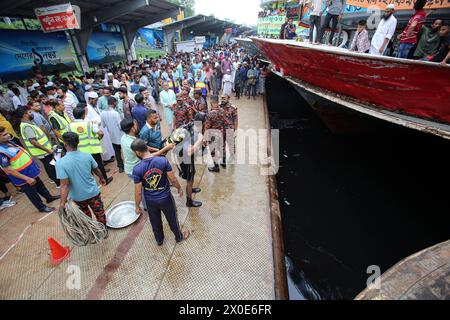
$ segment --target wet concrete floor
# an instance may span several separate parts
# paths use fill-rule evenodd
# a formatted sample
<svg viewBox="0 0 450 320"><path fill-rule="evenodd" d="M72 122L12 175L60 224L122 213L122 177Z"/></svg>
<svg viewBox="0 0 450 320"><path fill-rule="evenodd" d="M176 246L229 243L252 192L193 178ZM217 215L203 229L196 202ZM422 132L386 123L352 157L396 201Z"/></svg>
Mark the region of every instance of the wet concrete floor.
<svg viewBox="0 0 450 320"><path fill-rule="evenodd" d="M166 242L161 249L155 243L148 219L146 215L130 228L111 231L108 239L100 244L82 248L72 247L71 257L56 268L51 267L47 242L47 237L53 237L64 245L70 245L62 230L56 213L47 216L37 213L24 195L13 195L18 204L14 207L0 211L0 299L181 299L192 300L215 299L237 300L242 299L274 299L274 274L272 256L272 245L267 178L260 175L260 167L256 165L231 166L219 174L208 173L205 166L199 166L195 184L204 191L196 198L204 203L203 208L188 210L184 205L186 200L175 196L179 211L179 220L184 230L190 230L194 233L186 242L176 244L172 234L165 223ZM115 179L110 185L102 188L102 197L106 207L133 199L133 183L123 174L118 174L114 164L109 164ZM245 99L233 102L239 107L240 128L265 129L265 121L262 97L255 101ZM80 288L74 287L71 276L79 269L81 277ZM57 190L52 187L51 191L56 194Z"/></svg>

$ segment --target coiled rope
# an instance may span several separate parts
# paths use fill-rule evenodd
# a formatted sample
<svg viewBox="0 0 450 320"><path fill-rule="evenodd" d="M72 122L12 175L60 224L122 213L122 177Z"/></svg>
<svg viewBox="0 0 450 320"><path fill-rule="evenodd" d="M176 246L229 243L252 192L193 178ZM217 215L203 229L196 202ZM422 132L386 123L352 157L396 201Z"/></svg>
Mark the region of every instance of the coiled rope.
<svg viewBox="0 0 450 320"><path fill-rule="evenodd" d="M65 209L59 209L59 216L61 224L66 235L73 244L80 247L86 246L90 244L97 244L108 237L108 231L105 225L102 224L89 217L81 211L77 205L70 200L66 205Z"/></svg>

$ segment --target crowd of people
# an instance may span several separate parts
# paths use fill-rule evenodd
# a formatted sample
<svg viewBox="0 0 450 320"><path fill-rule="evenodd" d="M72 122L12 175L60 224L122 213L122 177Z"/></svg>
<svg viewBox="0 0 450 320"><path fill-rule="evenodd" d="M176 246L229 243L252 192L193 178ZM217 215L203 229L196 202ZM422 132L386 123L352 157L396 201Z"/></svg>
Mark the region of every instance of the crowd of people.
<svg viewBox="0 0 450 320"><path fill-rule="evenodd" d="M428 2L425 0L416 0L414 4L414 12L406 27L397 37L399 45L395 54L392 46L397 26L397 21L394 4L388 4L370 41L366 20L360 20L357 25L357 29L349 44L349 50L364 53L369 53L375 55L384 55L395 56L399 58L422 60L447 64L450 60L450 28L449 23L439 18L434 19L430 25L424 25L431 11L427 12L423 9ZM342 18L345 4L345 0L306 0L304 5L311 10L310 18L309 42L313 44L322 44L326 28L331 30L327 44L332 45L337 29L338 23ZM279 38L291 40L297 37L295 24L293 19L286 18L285 23L281 26ZM314 39L314 29L317 33ZM325 19L321 18L325 13Z"/></svg>
<svg viewBox="0 0 450 320"><path fill-rule="evenodd" d="M157 243L162 246L164 237L162 230L161 211L165 215L178 242L190 236L179 229L175 206L170 187L176 187L180 195L184 194L172 168L176 164L180 177L186 181L186 207L200 207L203 203L193 200L193 195L202 191L194 187L195 169L195 157L206 152L213 161L208 169L215 174L227 167L227 159L233 158L235 133L238 127L238 108L231 104L230 97L234 94L238 100L244 94L250 99L264 93L264 83L268 72L258 59L235 46L217 47L206 50L197 50L193 53L179 52L155 59L143 59L130 63L98 67L94 72L78 77L70 74L65 76L55 72L51 78L38 73L34 79L12 82L0 93L0 156L1 164L0 189L5 195L0 200L0 210L15 205L5 184L12 183L19 192L24 192L39 212L50 213L56 209L49 205L58 199L62 209L70 199L88 216L95 215L97 221L106 224L105 210L95 175L104 187L114 180L104 163L115 162L119 174L127 175L135 184L136 212L142 213L141 205L148 212ZM41 169L37 161L41 162L50 182L60 189L60 195L51 195L41 178ZM216 137L207 135L210 130L220 131L224 142L218 147L211 147Z"/></svg>
<svg viewBox="0 0 450 320"><path fill-rule="evenodd" d="M263 10L258 13L258 18L260 18L272 16L282 15L286 14L286 9L284 8L275 8L273 9L267 9Z"/></svg>

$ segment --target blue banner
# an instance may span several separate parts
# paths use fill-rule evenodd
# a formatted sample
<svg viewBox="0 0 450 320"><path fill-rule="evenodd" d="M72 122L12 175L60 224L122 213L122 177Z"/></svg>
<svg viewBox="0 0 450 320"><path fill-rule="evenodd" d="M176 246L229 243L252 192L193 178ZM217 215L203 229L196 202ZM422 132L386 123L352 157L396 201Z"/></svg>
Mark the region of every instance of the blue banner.
<svg viewBox="0 0 450 320"><path fill-rule="evenodd" d="M142 36L148 43L151 47L155 47L155 38L153 29L146 28L142 28L138 30L140 36Z"/></svg>
<svg viewBox="0 0 450 320"><path fill-rule="evenodd" d="M1 82L5 82L22 79L34 78L34 70L40 69L43 75L48 75L57 70L61 72L68 72L76 69L75 61L69 45L68 40L64 32L45 33L38 31L6 30L0 30L0 76Z"/></svg>
<svg viewBox="0 0 450 320"><path fill-rule="evenodd" d="M123 42L121 33L114 33L99 32L95 33L92 33L89 39L87 50L87 55L90 66L108 63L112 63L121 61L126 60L125 48Z"/></svg>

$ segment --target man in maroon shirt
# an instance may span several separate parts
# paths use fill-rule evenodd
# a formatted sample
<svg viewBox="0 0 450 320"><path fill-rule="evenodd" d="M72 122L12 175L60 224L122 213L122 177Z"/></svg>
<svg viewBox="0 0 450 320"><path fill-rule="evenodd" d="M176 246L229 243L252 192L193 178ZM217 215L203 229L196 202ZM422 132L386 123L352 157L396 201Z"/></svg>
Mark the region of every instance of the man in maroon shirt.
<svg viewBox="0 0 450 320"><path fill-rule="evenodd" d="M413 15L410 19L407 26L403 32L403 33L398 36L400 43L397 56L399 58L408 58L409 53L412 48L416 45L417 41L417 34L421 29L425 21L427 14L424 9L423 9L427 2L427 0L417 0L414 4L415 13Z"/></svg>

